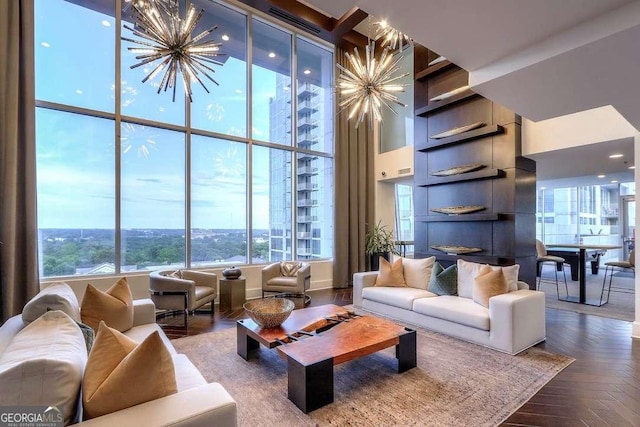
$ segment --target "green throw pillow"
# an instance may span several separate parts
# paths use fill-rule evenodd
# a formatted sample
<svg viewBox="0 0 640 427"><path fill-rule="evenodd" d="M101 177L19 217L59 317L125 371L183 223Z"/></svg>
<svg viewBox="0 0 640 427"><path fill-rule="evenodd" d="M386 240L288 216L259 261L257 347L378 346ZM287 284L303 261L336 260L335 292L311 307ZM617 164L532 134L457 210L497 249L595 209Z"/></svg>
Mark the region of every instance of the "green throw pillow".
<svg viewBox="0 0 640 427"><path fill-rule="evenodd" d="M442 265L436 262L433 268L428 288L429 291L438 295L457 295L457 266L454 264L444 269Z"/></svg>

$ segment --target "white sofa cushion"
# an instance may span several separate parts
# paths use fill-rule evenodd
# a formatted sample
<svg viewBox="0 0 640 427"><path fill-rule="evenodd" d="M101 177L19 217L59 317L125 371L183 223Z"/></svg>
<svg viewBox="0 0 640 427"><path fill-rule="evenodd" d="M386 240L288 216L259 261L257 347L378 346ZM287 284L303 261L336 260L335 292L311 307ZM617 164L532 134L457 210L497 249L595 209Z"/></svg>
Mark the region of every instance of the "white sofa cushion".
<svg viewBox="0 0 640 427"><path fill-rule="evenodd" d="M426 298L435 297L436 295L428 291L420 289L408 287L385 287L378 286L374 287L367 287L362 290L363 298L378 302L384 303L404 309L411 310L415 299L422 298Z"/></svg>
<svg viewBox="0 0 640 427"><path fill-rule="evenodd" d="M162 329L158 324L154 323L149 323L136 326L122 333L137 343L141 343L148 336L154 332L158 331L161 338L166 347L170 354L175 355L177 353L171 342Z"/></svg>
<svg viewBox="0 0 640 427"><path fill-rule="evenodd" d="M410 287L427 290L432 271L435 261L435 256L420 259L402 258L403 272L406 285Z"/></svg>
<svg viewBox="0 0 640 427"><path fill-rule="evenodd" d="M489 310L470 299L444 295L436 298L423 298L415 300L413 304L413 310L418 313L461 324L486 331L490 331L490 323Z"/></svg>
<svg viewBox="0 0 640 427"><path fill-rule="evenodd" d="M44 288L25 305L22 312L22 318L25 323L32 322L48 311L53 310L59 310L64 312L73 319L79 322L81 318L80 311L80 306L76 296L72 289L67 283L61 282L56 282Z"/></svg>
<svg viewBox="0 0 640 427"><path fill-rule="evenodd" d="M176 354L172 356L173 361L178 392L202 386L207 384L207 382L198 369L193 364L185 354Z"/></svg>
<svg viewBox="0 0 640 427"><path fill-rule="evenodd" d="M458 296L471 299L473 296L473 291L474 279L481 269L485 264L471 262L458 259L457 261L458 277ZM493 270L502 269L509 288L509 292L518 290L518 285L519 263L514 265L501 267L499 266L490 266Z"/></svg>
<svg viewBox="0 0 640 427"><path fill-rule="evenodd" d="M74 420L83 372L87 359L84 336L74 320L63 312L58 310L46 312L15 335L5 350L0 356L0 405L23 405L58 406L63 408L65 426Z"/></svg>

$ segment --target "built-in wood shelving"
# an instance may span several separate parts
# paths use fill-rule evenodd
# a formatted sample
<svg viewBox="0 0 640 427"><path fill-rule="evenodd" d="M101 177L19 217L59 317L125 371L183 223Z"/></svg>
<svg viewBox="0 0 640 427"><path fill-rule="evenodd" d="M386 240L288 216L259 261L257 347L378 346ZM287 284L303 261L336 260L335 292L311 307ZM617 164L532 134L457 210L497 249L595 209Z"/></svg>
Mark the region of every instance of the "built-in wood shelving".
<svg viewBox="0 0 640 427"><path fill-rule="evenodd" d="M442 177L431 177L424 183L417 183L418 186L423 187L458 182L483 179L505 177L505 172L500 169L490 169L486 168L481 170L462 174Z"/></svg>
<svg viewBox="0 0 640 427"><path fill-rule="evenodd" d="M427 222L459 222L490 221L496 221L501 219L501 215L498 213L479 213L477 214L470 214L448 215L444 214L422 215L416 215L415 218L416 221Z"/></svg>
<svg viewBox="0 0 640 427"><path fill-rule="evenodd" d="M476 93L470 89L468 89L460 93L451 97L441 101L431 102L426 105L415 110L415 115L418 116L425 117L430 113L435 111L455 104L460 102L480 95Z"/></svg>
<svg viewBox="0 0 640 427"><path fill-rule="evenodd" d="M466 142L477 139L498 134L504 133L504 128L499 125L489 125L460 134L440 139L430 139L416 148L417 150L425 152L445 146Z"/></svg>
<svg viewBox="0 0 640 427"><path fill-rule="evenodd" d="M435 256L440 261L447 261L455 263L459 259L479 263L485 263L495 265L511 265L515 264L515 258L507 257L501 257L482 255L465 254L463 255L452 255L436 251L434 252L415 252L414 257L417 258L425 258Z"/></svg>
<svg viewBox="0 0 640 427"><path fill-rule="evenodd" d="M414 76L415 80L420 81L425 80L429 77L453 67L458 67L449 60L445 60L434 65L428 67L418 72Z"/></svg>

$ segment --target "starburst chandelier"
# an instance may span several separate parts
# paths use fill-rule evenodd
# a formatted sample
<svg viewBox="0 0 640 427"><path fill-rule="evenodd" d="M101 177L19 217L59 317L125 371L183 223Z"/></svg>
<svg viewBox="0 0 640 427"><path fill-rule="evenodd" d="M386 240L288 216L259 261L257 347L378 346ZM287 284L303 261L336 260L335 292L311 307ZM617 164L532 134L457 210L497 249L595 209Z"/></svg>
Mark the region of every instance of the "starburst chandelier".
<svg viewBox="0 0 640 427"><path fill-rule="evenodd" d="M413 40L405 34L392 27L384 20L375 23L377 24L378 28L376 35L376 40L382 39L382 47L388 47L394 51L397 47L401 53L406 45L413 45Z"/></svg>
<svg viewBox="0 0 640 427"><path fill-rule="evenodd" d="M404 92L404 88L408 84L396 83L400 79L409 75L409 73L395 75L400 68L397 64L403 59L401 54L394 60L391 51L384 48L379 59L375 59L375 42L371 41L365 48L365 54L364 63L356 47L353 55L347 52L346 57L353 70L351 70L339 64L335 64L343 72L338 76L337 87L343 100L338 104L341 110L349 109L349 120L357 114L356 129L368 114L371 122L375 119L382 122L381 108L384 105L397 114L392 105L394 103L401 106L407 107L394 93Z"/></svg>
<svg viewBox="0 0 640 427"><path fill-rule="evenodd" d="M210 93L201 78L202 75L218 86L218 84L208 73L216 72L207 64L224 65L212 58L223 54L219 53L221 43L202 40L217 28L216 26L202 32L194 37L190 36L204 13L204 8L197 13L194 4L189 4L185 17L181 20L178 9L178 4L176 0L132 0L131 5L136 21L133 28L127 25L123 26L143 41L122 37L123 40L134 43L142 47L129 47L128 50L138 55L136 59L140 62L131 66L132 69L158 61L162 61L141 81L144 83L155 78L159 74L164 72L157 93L164 89L165 93L169 88L173 89L173 101L175 102L177 75L181 75L183 84L190 101L192 101L191 83L195 81L199 83L207 93Z"/></svg>

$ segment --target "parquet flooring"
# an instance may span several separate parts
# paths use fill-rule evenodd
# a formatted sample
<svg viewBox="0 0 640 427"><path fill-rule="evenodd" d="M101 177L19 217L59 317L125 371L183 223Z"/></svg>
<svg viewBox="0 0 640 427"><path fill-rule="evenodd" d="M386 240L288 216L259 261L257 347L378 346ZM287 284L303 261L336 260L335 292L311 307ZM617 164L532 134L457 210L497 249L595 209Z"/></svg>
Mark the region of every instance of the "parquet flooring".
<svg viewBox="0 0 640 427"><path fill-rule="evenodd" d="M560 353L573 357L576 361L554 378L524 405L504 422L502 426L609 426L613 427L640 426L640 340L630 338L631 324L624 321L548 308L546 313L547 329L547 340L539 346L552 352ZM199 334L235 326L236 320L244 317L243 309L224 313L216 312L213 319L209 313L198 313L190 318L188 332L181 327L183 320L181 316L160 319L158 323L167 323L163 328L170 338ZM352 302L351 289L312 291L312 306L332 303L343 306Z"/></svg>

